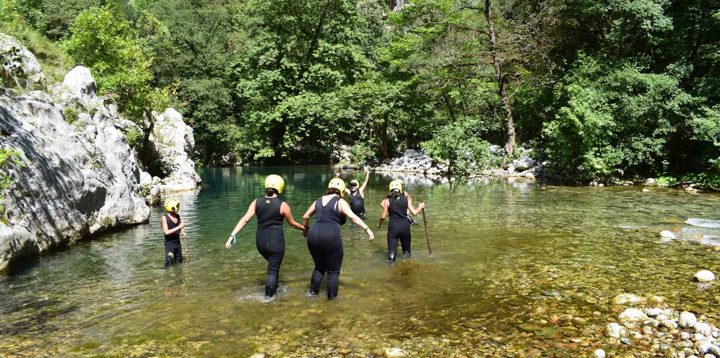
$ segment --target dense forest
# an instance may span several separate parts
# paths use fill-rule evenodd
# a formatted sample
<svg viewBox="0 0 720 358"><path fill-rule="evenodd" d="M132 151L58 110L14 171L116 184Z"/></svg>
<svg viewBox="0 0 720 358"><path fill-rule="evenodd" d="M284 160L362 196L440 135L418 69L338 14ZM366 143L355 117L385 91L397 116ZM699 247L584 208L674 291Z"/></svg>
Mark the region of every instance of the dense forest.
<svg viewBox="0 0 720 358"><path fill-rule="evenodd" d="M259 164L327 162L335 150L348 144L356 161L387 159L407 148L424 148L433 158L450 163L455 176L491 164L488 145L502 145L511 159L520 143L528 143L546 163L546 174L574 182L659 177L669 180L695 180L716 187L720 180L720 0L670 0L418 0L403 2L377 0L254 0L237 1L149 0L123 1L79 0L2 0L1 31L16 37L41 59L47 74L56 81L76 63L92 68L101 92L116 102L123 113L146 128L151 126L149 113L171 105L181 111L195 130L197 159L202 165ZM131 144L142 147L142 133L127 133Z"/></svg>

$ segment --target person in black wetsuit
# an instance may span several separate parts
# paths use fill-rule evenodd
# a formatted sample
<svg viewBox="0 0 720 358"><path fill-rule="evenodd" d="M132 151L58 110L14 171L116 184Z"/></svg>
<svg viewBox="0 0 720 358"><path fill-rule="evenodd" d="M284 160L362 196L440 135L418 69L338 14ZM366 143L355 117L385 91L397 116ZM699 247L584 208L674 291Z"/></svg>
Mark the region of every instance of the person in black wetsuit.
<svg viewBox="0 0 720 358"><path fill-rule="evenodd" d="M382 211L378 225L379 228L383 221L389 214L390 218L388 228L387 238L388 246L388 259L391 263L395 261L398 241L401 242L403 257L411 257L411 236L410 223L407 213L408 209L415 216L425 208L425 202L420 202L417 208L413 207L411 196L403 191L403 186L401 181L397 180L393 180L389 185L390 194L381 203Z"/></svg>
<svg viewBox="0 0 720 358"><path fill-rule="evenodd" d="M344 252L341 237L340 225L344 224L348 218L367 232L370 241L374 240L374 234L366 224L358 216L354 214L345 200L341 198L341 194L346 190L344 181L338 178L334 178L329 183L327 193L311 204L303 217L306 229L310 218L314 214L318 218L304 234L307 236L308 248L315 264L311 277L310 294L319 295L320 284L327 271L327 298L334 299L338 296L339 282L339 276Z"/></svg>
<svg viewBox="0 0 720 358"><path fill-rule="evenodd" d="M161 218L161 223L165 239L165 266L166 268L177 262L178 263L183 263L182 248L180 241L180 236L185 234L184 229L185 225L179 217L180 202L176 198L171 198L164 203L164 207L167 213Z"/></svg>
<svg viewBox="0 0 720 358"><path fill-rule="evenodd" d="M258 251L268 262L265 286L265 296L269 298L273 297L277 290L279 275L279 269L284 256L285 246L283 227L283 220L287 221L290 226L299 230L304 230L304 227L295 221L290 208L278 195L284 191L284 181L279 175L269 175L265 181L265 195L252 201L246 213L238 222L225 244L229 250L236 241L236 235L249 221L253 216L257 216L256 245Z"/></svg>
<svg viewBox="0 0 720 358"><path fill-rule="evenodd" d="M369 179L369 171L366 167L365 172L365 178L361 187L358 180L351 180L348 192L349 196L349 202L351 210L358 216L362 219L365 219L365 211L364 196L365 192Z"/></svg>

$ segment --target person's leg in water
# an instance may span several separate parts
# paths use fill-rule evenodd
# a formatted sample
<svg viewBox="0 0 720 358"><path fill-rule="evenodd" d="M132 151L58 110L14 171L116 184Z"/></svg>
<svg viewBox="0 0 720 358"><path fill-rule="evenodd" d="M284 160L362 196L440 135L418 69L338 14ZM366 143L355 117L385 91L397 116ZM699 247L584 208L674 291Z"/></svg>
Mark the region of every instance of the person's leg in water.
<svg viewBox="0 0 720 358"><path fill-rule="evenodd" d="M398 241L398 237L395 226L391 222L388 226L387 240L388 246L388 261L393 262L395 261L396 257Z"/></svg>
<svg viewBox="0 0 720 358"><path fill-rule="evenodd" d="M308 238L308 247L314 262L314 268L311 275L310 290L310 294L317 295L319 294L320 285L323 278L327 269L325 257L322 248L317 238L311 237L313 238Z"/></svg>
<svg viewBox="0 0 720 358"><path fill-rule="evenodd" d="M166 268L170 266L176 262L176 253L177 249L176 247L177 243L170 241L165 241L165 261L164 265Z"/></svg>
<svg viewBox="0 0 720 358"><path fill-rule="evenodd" d="M263 230L261 233L259 230L256 239L256 245L259 252L268 262L265 284L265 296L269 298L275 296L279 282L279 271L284 255L285 247L283 234L281 230Z"/></svg>
<svg viewBox="0 0 720 358"><path fill-rule="evenodd" d="M403 257L406 258L411 257L411 237L410 226L408 225L407 227L402 230L398 233L403 253Z"/></svg>
<svg viewBox="0 0 720 358"><path fill-rule="evenodd" d="M327 295L330 300L337 298L339 287L339 277L344 253L343 248L342 241L339 236L334 241L327 246L326 251L327 272L328 274L327 285L328 291Z"/></svg>
<svg viewBox="0 0 720 358"><path fill-rule="evenodd" d="M180 263L184 262L183 261L183 259L182 248L181 243L177 243L177 245L174 250L175 262Z"/></svg>

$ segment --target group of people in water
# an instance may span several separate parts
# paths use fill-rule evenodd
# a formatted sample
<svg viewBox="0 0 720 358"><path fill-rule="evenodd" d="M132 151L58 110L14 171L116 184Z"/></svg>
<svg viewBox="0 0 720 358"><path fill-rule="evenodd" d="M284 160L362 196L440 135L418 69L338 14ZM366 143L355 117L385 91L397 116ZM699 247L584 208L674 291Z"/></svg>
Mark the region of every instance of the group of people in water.
<svg viewBox="0 0 720 358"><path fill-rule="evenodd" d="M352 180L348 189L342 178L336 177L329 181L326 193L313 202L303 215L303 224L298 223L294 218L289 204L280 197L285 187L283 178L274 174L266 177L264 184L264 195L257 198L250 203L246 213L240 219L225 243L225 247L229 249L236 243L236 236L249 222L253 217L257 217L256 242L257 250L268 262L265 284L265 297L270 298L275 296L278 286L280 266L285 252L283 225L285 220L293 228L300 230L307 239L308 248L314 262L314 266L311 276L309 294L318 296L323 278L327 275L327 297L332 300L338 296L339 278L344 253L340 227L349 219L367 233L369 242L374 239L374 233L364 221L366 215L364 201L369 175L366 170L364 182L361 186L358 180ZM412 219L407 212L417 215L426 207L421 201L416 208L413 204L412 198L404 189L403 182L395 179L389 183L389 193L381 202L382 208L378 228L389 215L389 222L387 235L388 251L388 260L393 263L396 259L398 240L401 244L403 257L411 257L411 227ZM179 215L180 202L176 199L168 199L164 206L167 213L160 219L165 237L165 267L183 261L180 236L184 231L184 225ZM309 221L313 215L317 218L311 226ZM342 198L347 192L349 199L349 203Z"/></svg>

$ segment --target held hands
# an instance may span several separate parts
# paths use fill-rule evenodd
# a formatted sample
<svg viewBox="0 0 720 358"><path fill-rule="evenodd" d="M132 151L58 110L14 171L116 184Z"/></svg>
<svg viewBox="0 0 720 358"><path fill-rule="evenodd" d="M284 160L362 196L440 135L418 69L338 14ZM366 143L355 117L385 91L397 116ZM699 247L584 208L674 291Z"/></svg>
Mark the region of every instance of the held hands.
<svg viewBox="0 0 720 358"><path fill-rule="evenodd" d="M309 230L309 226L305 225L303 230L302 231L302 236L306 238L307 238Z"/></svg>

